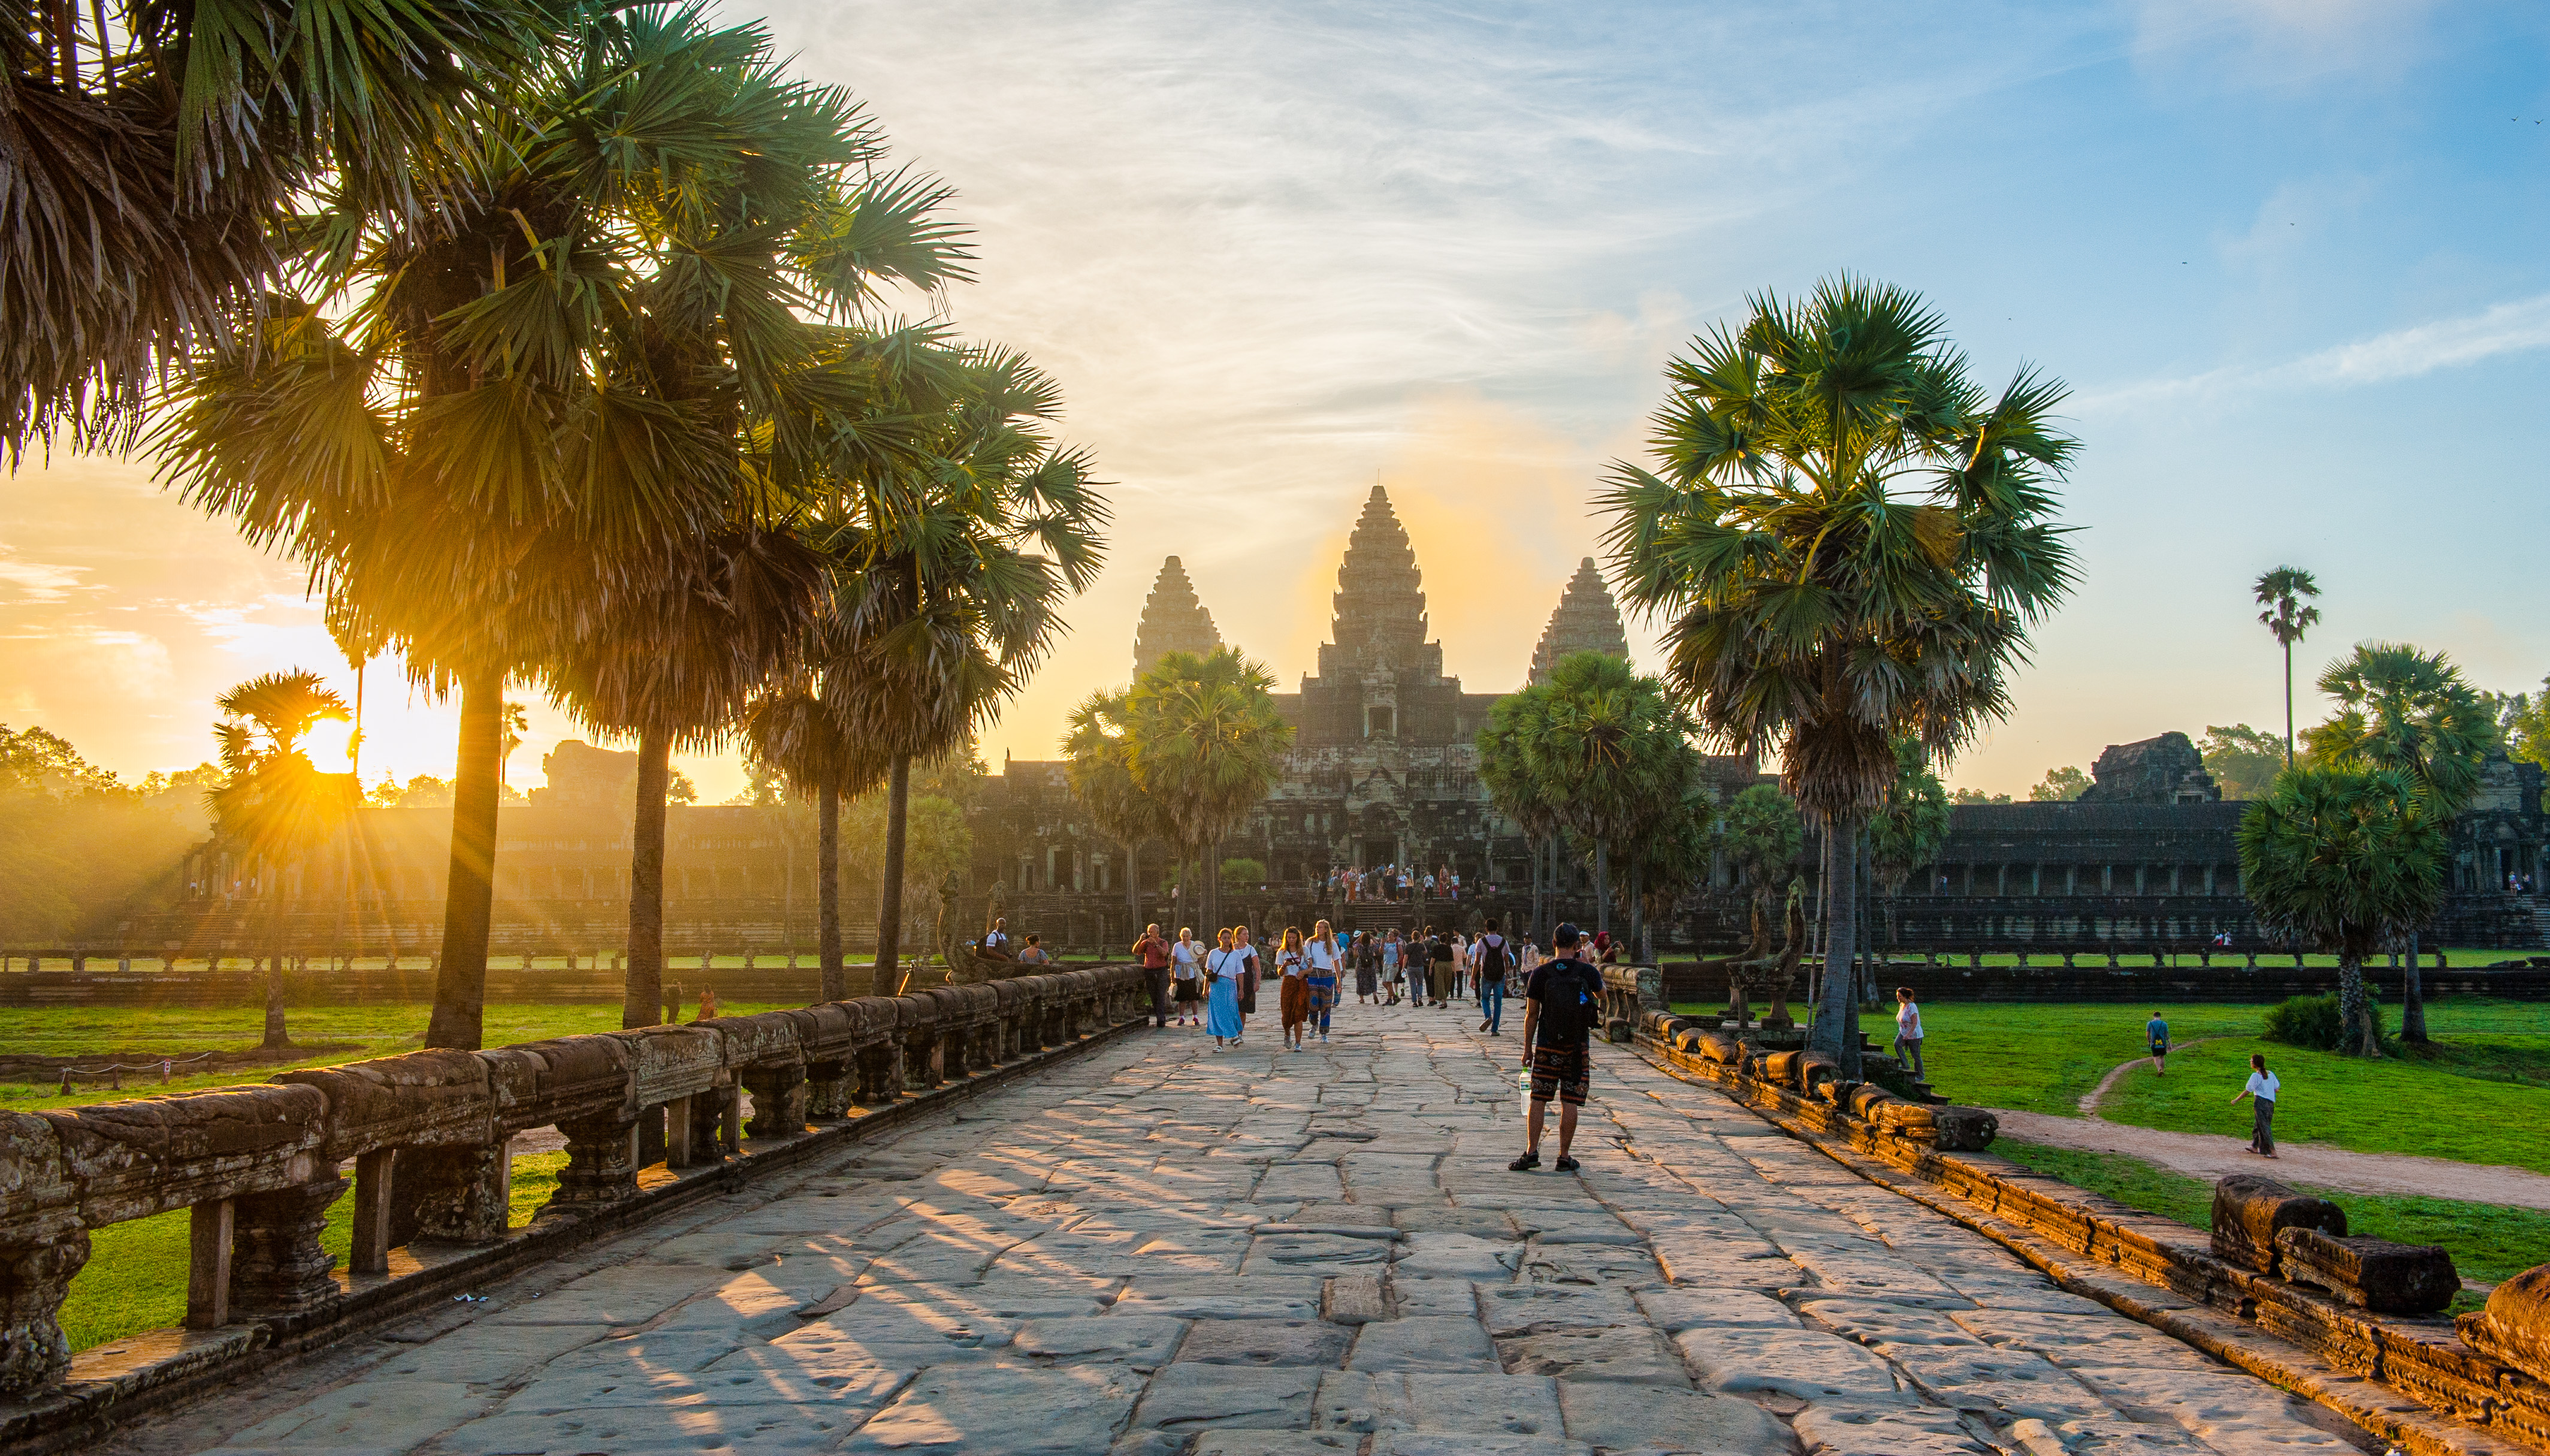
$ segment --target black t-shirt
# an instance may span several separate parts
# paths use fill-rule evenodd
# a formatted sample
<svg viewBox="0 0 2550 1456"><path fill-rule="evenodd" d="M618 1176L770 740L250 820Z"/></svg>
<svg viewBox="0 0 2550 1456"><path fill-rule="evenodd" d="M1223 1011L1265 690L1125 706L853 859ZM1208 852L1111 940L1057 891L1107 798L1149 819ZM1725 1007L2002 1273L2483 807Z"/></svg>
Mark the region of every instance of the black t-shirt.
<svg viewBox="0 0 2550 1456"><path fill-rule="evenodd" d="M1562 996L1572 1002L1580 993L1599 994L1599 972L1586 962L1555 958L1531 970L1525 990L1526 1000L1540 1004L1541 1010L1533 1027L1535 1044L1561 1049L1582 1049L1589 1045L1591 1026L1586 1024L1561 1033L1551 1024L1552 1007Z"/></svg>

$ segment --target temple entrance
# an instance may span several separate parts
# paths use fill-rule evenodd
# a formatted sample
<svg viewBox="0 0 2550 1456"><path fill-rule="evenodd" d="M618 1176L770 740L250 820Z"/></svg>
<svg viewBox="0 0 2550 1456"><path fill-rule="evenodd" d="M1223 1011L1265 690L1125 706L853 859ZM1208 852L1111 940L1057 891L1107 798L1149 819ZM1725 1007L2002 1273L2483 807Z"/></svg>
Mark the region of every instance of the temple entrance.
<svg viewBox="0 0 2550 1456"><path fill-rule="evenodd" d="M1361 842L1358 852L1357 867L1369 870L1394 861L1396 853L1396 842L1392 839L1369 839Z"/></svg>

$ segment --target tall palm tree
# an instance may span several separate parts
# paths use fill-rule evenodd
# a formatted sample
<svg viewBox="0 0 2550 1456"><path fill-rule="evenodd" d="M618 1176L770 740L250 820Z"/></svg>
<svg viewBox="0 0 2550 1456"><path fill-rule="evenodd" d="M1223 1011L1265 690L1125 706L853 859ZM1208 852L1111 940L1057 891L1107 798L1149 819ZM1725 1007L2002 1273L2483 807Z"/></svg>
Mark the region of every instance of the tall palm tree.
<svg viewBox="0 0 2550 1456"><path fill-rule="evenodd" d="M2468 683L2445 653L2422 651L2408 644L2359 643L2349 656L2330 663L2316 685L2341 705L2333 718L2304 734L2311 763L2395 770L2403 774L2436 824L2449 826L2477 795L2487 757L2501 746L2501 730L2492 703ZM2406 926L2406 967L2403 979L2402 1037L2418 1043L2428 1040L2422 1001L2419 924Z"/></svg>
<svg viewBox="0 0 2550 1456"><path fill-rule="evenodd" d="M1667 699L1662 681L1637 674L1624 657L1591 650L1560 659L1546 681L1510 698L1515 749L1557 823L1591 852L1597 889L1596 929L1610 930L1613 906L1612 862L1615 852L1657 832L1664 817L1681 813L1688 791L1697 781L1700 764L1688 738L1697 726Z"/></svg>
<svg viewBox="0 0 2550 1456"><path fill-rule="evenodd" d="M1129 689L1095 691L1071 711L1062 743L1070 788L1095 827L1124 846L1126 853L1126 888L1130 922L1138 927L1141 919L1137 870L1141 844L1169 834L1161 804L1143 791L1132 770L1132 715Z"/></svg>
<svg viewBox="0 0 2550 1456"><path fill-rule="evenodd" d="M1668 365L1669 396L1653 418L1657 472L1618 462L1602 501L1615 518L1606 534L1627 602L1666 621L1667 679L1712 736L1745 753L1779 748L1785 786L1825 833L1825 965L1847 966L1853 950L1859 826L1881 807L1897 770L1892 740L1909 734L1941 759L2009 710L2006 671L2025 654L2028 630L2069 592L2074 569L2051 490L2078 447L2049 424L2063 387L2024 368L1996 396L1976 384L1940 318L1910 292L1843 275L1799 302L1760 295L1740 330L1714 329ZM1847 977L1827 974L1812 1041L1857 1075L1857 1046L1846 1038Z"/></svg>
<svg viewBox="0 0 2550 1456"><path fill-rule="evenodd" d="M754 696L792 666L823 604L825 563L820 554L788 533L745 528L678 545L652 570L632 574L628 585L610 592L585 637L564 651L548 670L550 683L578 718L599 731L636 733L638 751L623 1027L652 1025L661 1019L665 825L672 750L709 751L721 744Z"/></svg>
<svg viewBox="0 0 2550 1456"><path fill-rule="evenodd" d="M746 714L741 729L755 757L777 769L796 792L815 802L817 821L818 957L823 1000L841 1000L849 996L840 922L840 811L842 798L876 787L890 767L845 731L839 717L807 681L786 686L759 699Z"/></svg>
<svg viewBox="0 0 2550 1456"><path fill-rule="evenodd" d="M1542 935L1556 919L1554 876L1548 873L1549 846L1562 831L1563 823L1557 803L1525 755L1522 740L1527 727L1546 715L1546 694L1534 698L1535 687L1498 699L1490 708L1489 720L1476 736L1480 778L1497 808L1520 826L1531 846L1533 934Z"/></svg>
<svg viewBox="0 0 2550 1456"><path fill-rule="evenodd" d="M1796 875L1796 863L1804 842L1804 825L1797 806L1773 784L1754 784L1736 794L1723 812L1721 851L1745 889L1750 908L1750 942L1743 960L1760 960L1769 954L1770 926L1776 922L1785 888Z"/></svg>
<svg viewBox="0 0 2550 1456"><path fill-rule="evenodd" d="M289 1046L283 995L285 878L316 846L349 819L362 800L355 776L318 771L300 745L317 723L351 719L343 700L312 672L268 673L241 684L216 701L224 719L214 728L225 778L204 796L220 834L256 862L269 909L269 948L263 1042L268 1049Z"/></svg>
<svg viewBox="0 0 2550 1456"><path fill-rule="evenodd" d="M2236 832L2242 883L2262 922L2312 946L2338 954L2341 1021L2351 1054L2379 1056L2379 1037L2362 977L2365 958L2386 942L2430 918L2441 903L2446 836L2441 824L2420 799L2415 781L2403 769L2305 764L2281 774L2268 795L2246 810Z"/></svg>
<svg viewBox="0 0 2550 1456"><path fill-rule="evenodd" d="M921 416L916 456L908 465L877 461L836 473L837 511L818 534L836 563L835 625L814 656L848 732L891 764L873 985L877 994L895 994L901 929L911 763L948 750L989 722L1061 636L1061 603L1089 586L1103 560L1102 532L1109 518L1086 454L1046 438L1040 427L1061 409L1054 381L1012 350L938 347L918 341L910 352L925 357L897 371Z"/></svg>
<svg viewBox="0 0 2550 1456"><path fill-rule="evenodd" d="M2304 600L2320 594L2312 573L2290 566L2281 566L2261 575L2253 585L2254 599L2265 608L2258 620L2269 629L2282 647L2285 661L2285 701L2287 724L2286 767L2291 768L2296 757L2293 698L2293 648L2302 641L2308 628L2321 620L2318 608L2304 605Z"/></svg>
<svg viewBox="0 0 2550 1456"><path fill-rule="evenodd" d="M1296 729L1279 714L1270 695L1276 680L1263 665L1226 646L1203 655L1171 651L1138 678L1129 693L1129 766L1135 785L1157 803L1185 861L1198 862L1200 874L1180 882L1198 887L1198 916L1209 925L1220 911L1219 843L1278 782Z"/></svg>
<svg viewBox="0 0 2550 1456"><path fill-rule="evenodd" d="M857 447L876 424L870 364L800 317L869 308L880 276L931 289L963 274L964 248L931 214L944 190L905 175L870 175L884 145L843 93L787 79L759 27L712 28L701 13L577 0L558 43L510 75L475 129L420 161L425 175L482 178L476 200L446 208L435 229L402 228L332 199L297 235L311 298L275 297L185 380L190 399L158 437L165 471L190 499L308 563L340 633L398 647L413 678L462 700L442 957L428 1044L478 1045L491 901L504 685L588 635L615 588L638 585L681 543L754 515L795 487L819 440L835 452Z"/></svg>
<svg viewBox="0 0 2550 1456"><path fill-rule="evenodd" d="M0 292L11 326L0 339L0 444L13 458L31 440L67 433L76 443L111 447L126 442L158 368L223 335L226 314L253 302L287 262L274 241L308 191L330 185L355 209L423 222L473 189L475 178L445 175L421 183L411 161L474 120L490 98L482 78L509 74L541 46L553 22L545 7L521 0L444 0L432 6L376 7L340 0L272 0L254 8L119 2L20 6L7 54L7 124L0 127Z"/></svg>

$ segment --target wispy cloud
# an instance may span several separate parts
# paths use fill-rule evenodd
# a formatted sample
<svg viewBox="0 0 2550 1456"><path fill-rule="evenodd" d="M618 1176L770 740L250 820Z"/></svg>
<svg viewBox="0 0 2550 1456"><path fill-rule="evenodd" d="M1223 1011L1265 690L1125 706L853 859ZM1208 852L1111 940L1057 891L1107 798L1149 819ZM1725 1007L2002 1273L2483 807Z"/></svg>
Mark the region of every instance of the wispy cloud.
<svg viewBox="0 0 2550 1456"><path fill-rule="evenodd" d="M63 601L75 590L81 589L84 568L28 560L13 549L0 544L0 584L17 589L10 605L48 605Z"/></svg>
<svg viewBox="0 0 2550 1456"><path fill-rule="evenodd" d="M2277 363L2224 366L2197 373L2085 391L2075 402L2083 413L2127 413L2152 405L2254 391L2305 391L2367 386L2415 377L2500 356L2550 348L2550 292L2491 306L2479 313L2401 328Z"/></svg>

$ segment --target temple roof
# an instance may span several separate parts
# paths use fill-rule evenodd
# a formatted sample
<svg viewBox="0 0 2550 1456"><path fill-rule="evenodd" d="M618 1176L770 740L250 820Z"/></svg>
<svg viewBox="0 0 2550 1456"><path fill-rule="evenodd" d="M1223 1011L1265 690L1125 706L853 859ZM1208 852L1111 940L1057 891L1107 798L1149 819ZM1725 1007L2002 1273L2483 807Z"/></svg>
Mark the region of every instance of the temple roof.
<svg viewBox="0 0 2550 1456"><path fill-rule="evenodd" d="M1384 489L1375 484L1352 534L1338 571L1338 588L1333 597L1332 644L1359 657L1376 648L1415 652L1423 646L1427 626L1422 579L1408 534L1397 518Z"/></svg>
<svg viewBox="0 0 2550 1456"><path fill-rule="evenodd" d="M1137 678L1170 651L1183 651L1206 655L1224 643L1208 610L1203 605L1177 555L1167 555L1143 608L1135 637L1133 673Z"/></svg>
<svg viewBox="0 0 2550 1456"><path fill-rule="evenodd" d="M1625 656L1629 655L1622 619L1594 558L1587 555L1566 587L1534 651L1527 682L1537 684L1546 680L1559 660L1573 653L1591 650Z"/></svg>

